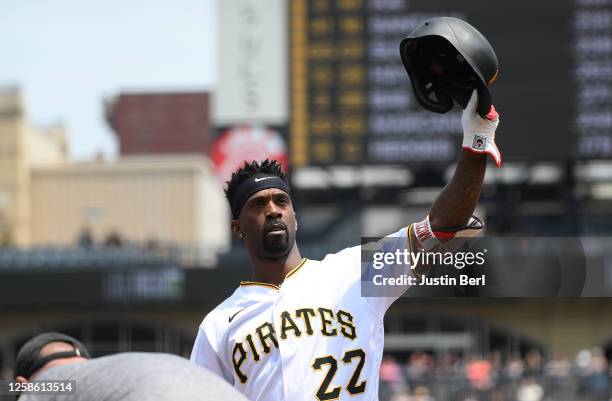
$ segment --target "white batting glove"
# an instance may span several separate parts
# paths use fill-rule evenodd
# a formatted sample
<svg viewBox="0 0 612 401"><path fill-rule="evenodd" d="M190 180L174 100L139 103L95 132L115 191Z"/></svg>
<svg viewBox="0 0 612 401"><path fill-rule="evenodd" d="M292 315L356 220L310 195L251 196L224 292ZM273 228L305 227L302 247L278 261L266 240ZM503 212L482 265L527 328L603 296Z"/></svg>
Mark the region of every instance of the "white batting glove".
<svg viewBox="0 0 612 401"><path fill-rule="evenodd" d="M498 114L492 104L490 110L485 119L478 115L476 111L478 100L477 90L474 90L468 103L462 114L462 125L464 134L462 147L474 153L490 155L494 160L497 167L500 167L502 156L495 142L495 132L500 120Z"/></svg>

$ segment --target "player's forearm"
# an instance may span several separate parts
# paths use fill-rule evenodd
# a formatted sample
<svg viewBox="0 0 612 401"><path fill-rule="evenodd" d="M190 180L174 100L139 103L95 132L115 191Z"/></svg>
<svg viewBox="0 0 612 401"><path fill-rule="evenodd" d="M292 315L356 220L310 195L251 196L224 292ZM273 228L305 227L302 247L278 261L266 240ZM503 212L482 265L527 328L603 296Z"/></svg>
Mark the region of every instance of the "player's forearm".
<svg viewBox="0 0 612 401"><path fill-rule="evenodd" d="M473 153L467 150L462 149L456 169L452 178L438 196L433 204L429 213L430 222L432 229L455 228L466 224L473 213L477 204L480 194L486 169L486 155Z"/></svg>

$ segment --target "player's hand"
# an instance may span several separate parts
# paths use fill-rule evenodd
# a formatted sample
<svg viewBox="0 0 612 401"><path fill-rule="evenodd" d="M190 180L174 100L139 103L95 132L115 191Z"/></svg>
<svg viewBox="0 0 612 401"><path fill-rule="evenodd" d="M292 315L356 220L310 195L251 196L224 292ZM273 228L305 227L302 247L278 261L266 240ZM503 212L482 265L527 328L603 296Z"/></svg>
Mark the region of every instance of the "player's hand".
<svg viewBox="0 0 612 401"><path fill-rule="evenodd" d="M475 153L490 155L494 160L497 166L500 168L502 156L495 142L495 132L500 121L499 116L493 105L492 105L485 119L479 116L476 111L478 100L477 90L474 90L470 99L462 115L462 125L464 134L463 143L463 148Z"/></svg>

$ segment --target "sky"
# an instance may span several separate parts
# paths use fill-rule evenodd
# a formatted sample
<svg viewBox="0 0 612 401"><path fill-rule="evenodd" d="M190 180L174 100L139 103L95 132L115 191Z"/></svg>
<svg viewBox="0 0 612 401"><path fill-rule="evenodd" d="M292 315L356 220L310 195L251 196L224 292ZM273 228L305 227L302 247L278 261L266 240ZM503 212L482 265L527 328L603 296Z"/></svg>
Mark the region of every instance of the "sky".
<svg viewBox="0 0 612 401"><path fill-rule="evenodd" d="M88 160L101 153L110 158L117 155L116 140L105 120L103 102L122 92L139 91L210 90L215 84L216 20L216 0L100 0L94 1L72 0L0 0L0 87L19 87L24 97L29 123L36 126L63 122L67 128L71 160Z"/></svg>

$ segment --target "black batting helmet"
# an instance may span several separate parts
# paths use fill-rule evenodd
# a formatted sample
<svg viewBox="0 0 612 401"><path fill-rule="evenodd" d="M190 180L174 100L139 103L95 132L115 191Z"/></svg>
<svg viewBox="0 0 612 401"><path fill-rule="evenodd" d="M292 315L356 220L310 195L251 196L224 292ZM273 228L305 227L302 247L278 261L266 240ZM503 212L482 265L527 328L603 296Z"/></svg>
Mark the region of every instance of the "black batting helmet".
<svg viewBox="0 0 612 401"><path fill-rule="evenodd" d="M488 88L496 79L498 72L498 60L493 48L482 34L465 21L450 17L439 17L425 21L412 31L400 44L401 58L410 78L417 100L425 109L444 114L453 108L453 99L465 109L474 89L478 91L479 100L477 111L484 118L491 107L491 98Z"/></svg>

